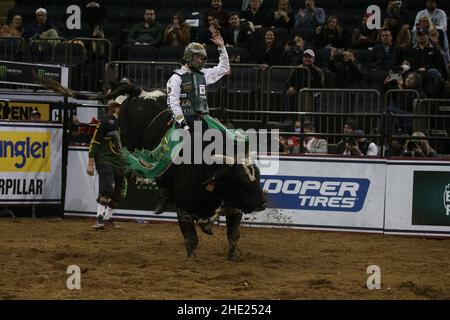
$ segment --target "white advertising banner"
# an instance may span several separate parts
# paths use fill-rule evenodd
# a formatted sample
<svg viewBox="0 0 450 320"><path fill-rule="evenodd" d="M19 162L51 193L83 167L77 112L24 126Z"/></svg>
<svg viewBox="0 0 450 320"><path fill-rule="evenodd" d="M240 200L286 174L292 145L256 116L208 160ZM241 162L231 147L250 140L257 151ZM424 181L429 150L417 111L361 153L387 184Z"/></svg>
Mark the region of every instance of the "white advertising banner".
<svg viewBox="0 0 450 320"><path fill-rule="evenodd" d="M61 203L62 162L62 124L0 121L0 203L5 204L56 204Z"/></svg>
<svg viewBox="0 0 450 320"><path fill-rule="evenodd" d="M422 235L439 236L450 236L450 163L446 161L398 161L390 160L387 164L386 205L385 212L385 233L396 234Z"/></svg>
<svg viewBox="0 0 450 320"><path fill-rule="evenodd" d="M99 179L98 174L95 172L94 176L87 175L88 147L78 147L70 146L69 151L65 205L65 215L70 216L78 216L95 217L97 208L97 202ZM135 209L137 207L142 207L153 208L152 198L155 198L155 191L147 191L143 193L149 197L139 198L135 199L136 193L136 187L129 182L127 199L121 201L121 207L115 211L114 217L128 219L151 220L176 220L176 212L166 212L161 215L157 215L153 214L153 210ZM135 204L134 209L128 208L131 203ZM141 203L132 203L137 201Z"/></svg>
<svg viewBox="0 0 450 320"><path fill-rule="evenodd" d="M375 232L382 232L384 220L384 194L386 178L385 171L385 159L354 159L315 157L280 157L277 174L267 174L262 161L267 161L270 157L262 158L258 161L261 169L261 183L268 196L269 209L263 212L255 214L251 221L257 223L304 228Z"/></svg>
<svg viewBox="0 0 450 320"><path fill-rule="evenodd" d="M385 160L369 159L346 159L314 157L285 157L278 161L275 157L269 160L278 162L275 166L279 166L277 172L273 171L274 165L269 170L264 164L269 158L260 159L257 164L261 169L261 184L268 195L269 209L262 212L244 216L244 224L267 226L371 232L383 232L385 176ZM69 152L68 173L65 209L66 215L87 216L94 216L96 211L96 200L98 193L98 176L91 177L86 174L87 154L87 149L71 147ZM121 206L126 206L118 210L115 216L121 218L129 218L166 220L176 219L175 212L168 212L158 216L154 215L151 210L138 210L130 208L130 201L124 201ZM148 197L138 199L142 202L150 202L153 195L149 190ZM142 207L153 207L142 203ZM220 217L220 221L224 222L224 217ZM128 197L132 196L129 191Z"/></svg>

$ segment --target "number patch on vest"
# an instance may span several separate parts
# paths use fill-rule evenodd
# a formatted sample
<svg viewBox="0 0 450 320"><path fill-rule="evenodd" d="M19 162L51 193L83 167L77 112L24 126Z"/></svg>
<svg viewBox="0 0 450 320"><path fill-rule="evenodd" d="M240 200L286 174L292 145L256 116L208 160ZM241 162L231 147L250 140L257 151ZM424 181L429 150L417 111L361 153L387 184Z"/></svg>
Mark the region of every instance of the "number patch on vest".
<svg viewBox="0 0 450 320"><path fill-rule="evenodd" d="M205 95L206 93L206 89L205 85L199 85L199 91L200 95Z"/></svg>

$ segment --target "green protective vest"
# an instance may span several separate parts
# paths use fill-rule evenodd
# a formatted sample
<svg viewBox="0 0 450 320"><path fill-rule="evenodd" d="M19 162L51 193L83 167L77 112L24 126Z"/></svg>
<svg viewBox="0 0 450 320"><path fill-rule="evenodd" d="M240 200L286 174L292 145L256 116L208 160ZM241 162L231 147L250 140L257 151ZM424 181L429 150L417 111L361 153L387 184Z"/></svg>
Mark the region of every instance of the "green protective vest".
<svg viewBox="0 0 450 320"><path fill-rule="evenodd" d="M171 137L176 128L175 129L175 122L162 139L159 145L153 150L148 150L144 149L131 153L125 149L122 152L122 156L126 164L126 169L141 177L147 178L153 180L163 174L168 168L172 162L172 149L181 141L173 141ZM208 115L204 115L202 118L207 123L209 128L220 130L225 133L227 137L237 142L241 142L248 143L248 137L236 133L234 130L226 128L219 120Z"/></svg>
<svg viewBox="0 0 450 320"><path fill-rule="evenodd" d="M181 70L176 70L175 73L179 75L182 79L181 86L180 103L184 116L194 115L197 113L209 113L209 110L207 101L206 84L206 80L204 74L200 72L185 72Z"/></svg>

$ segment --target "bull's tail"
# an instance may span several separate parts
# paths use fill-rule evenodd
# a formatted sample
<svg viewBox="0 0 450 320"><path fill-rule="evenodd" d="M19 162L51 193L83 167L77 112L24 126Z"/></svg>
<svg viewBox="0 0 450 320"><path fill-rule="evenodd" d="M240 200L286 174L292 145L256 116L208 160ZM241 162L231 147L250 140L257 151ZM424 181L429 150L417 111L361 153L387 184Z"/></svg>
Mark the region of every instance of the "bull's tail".
<svg viewBox="0 0 450 320"><path fill-rule="evenodd" d="M34 81L38 84L47 89L67 97L71 97L76 99L95 100L99 99L100 95L87 95L63 86L58 82L52 79L38 76L34 70L32 70L33 74Z"/></svg>

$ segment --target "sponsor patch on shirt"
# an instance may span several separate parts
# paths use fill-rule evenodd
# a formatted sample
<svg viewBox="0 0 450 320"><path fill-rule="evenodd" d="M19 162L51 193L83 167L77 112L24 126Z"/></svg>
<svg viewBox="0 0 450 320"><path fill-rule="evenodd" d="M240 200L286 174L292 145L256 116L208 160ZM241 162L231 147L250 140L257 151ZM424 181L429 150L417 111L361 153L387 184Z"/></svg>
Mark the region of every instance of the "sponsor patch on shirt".
<svg viewBox="0 0 450 320"><path fill-rule="evenodd" d="M182 87L183 91L188 92L192 91L193 87L192 83L184 83L186 84L182 84Z"/></svg>

